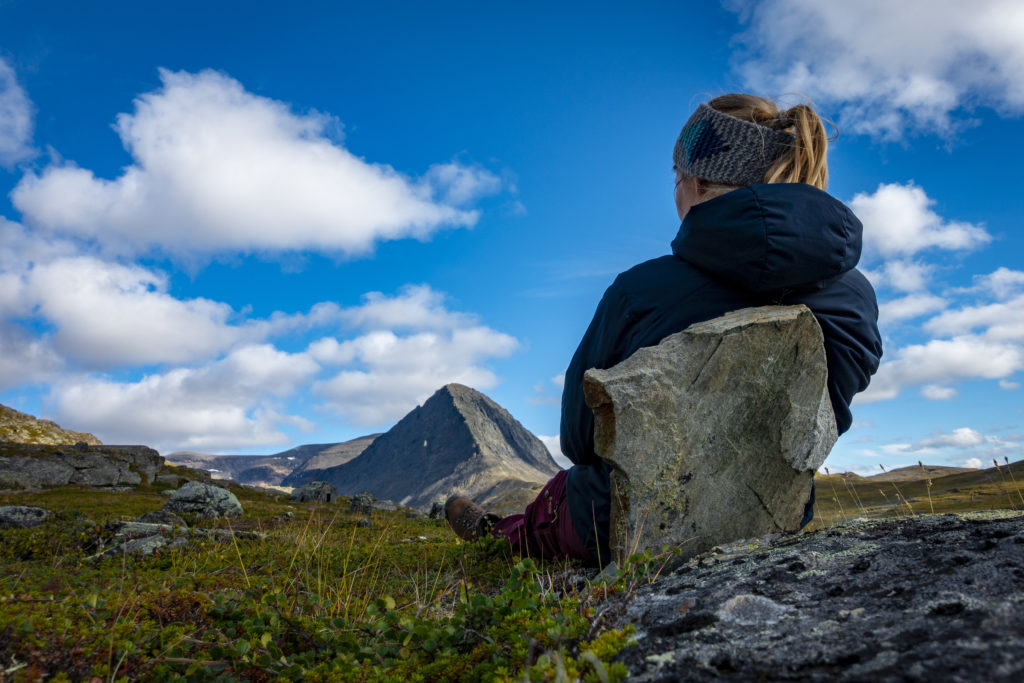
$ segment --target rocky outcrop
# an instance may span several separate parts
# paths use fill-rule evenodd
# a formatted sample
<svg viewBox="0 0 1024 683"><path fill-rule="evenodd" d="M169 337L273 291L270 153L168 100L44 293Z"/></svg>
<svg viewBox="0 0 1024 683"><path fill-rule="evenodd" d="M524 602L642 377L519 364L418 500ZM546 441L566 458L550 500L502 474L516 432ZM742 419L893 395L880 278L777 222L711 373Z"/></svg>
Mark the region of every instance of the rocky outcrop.
<svg viewBox="0 0 1024 683"><path fill-rule="evenodd" d="M38 526L53 516L52 511L43 508L28 506L0 506L0 528L5 527L30 528Z"/></svg>
<svg viewBox="0 0 1024 683"><path fill-rule="evenodd" d="M293 490L289 498L290 502L307 502L328 503L335 502L338 494L336 487L326 482L316 481L301 486Z"/></svg>
<svg viewBox="0 0 1024 683"><path fill-rule="evenodd" d="M57 445L73 444L81 442L91 445L102 445L101 441L92 434L67 430L49 420L42 420L0 404L0 442Z"/></svg>
<svg viewBox="0 0 1024 683"><path fill-rule="evenodd" d="M355 459L343 465L322 471L319 477L337 486L340 494L349 496L368 489L376 497L392 499L404 505L426 510L435 502L457 492L471 497L492 487L502 480L516 480L530 485L543 484L559 470L543 443L527 430L499 405L479 392L459 384L449 384L439 390L422 405L413 410L389 431L376 439Z"/></svg>
<svg viewBox="0 0 1024 683"><path fill-rule="evenodd" d="M718 547L655 581L639 580L630 590L601 605L601 627L635 626L637 644L619 655L629 668L631 681L805 681L829 683L836 681L1015 681L1024 679L1024 582L1024 517L1020 511L931 516L889 521L861 521L809 534L771 536Z"/></svg>
<svg viewBox="0 0 1024 683"><path fill-rule="evenodd" d="M201 482L190 481L172 493L168 501L162 509L179 514L187 514L209 518L218 518L223 517L232 518L241 517L243 513L242 507L236 496L226 489Z"/></svg>
<svg viewBox="0 0 1024 683"><path fill-rule="evenodd" d="M102 487L124 487L151 483L163 464L163 458L154 450L144 446L93 446L82 443L71 446L58 446L31 444L0 443L0 489L22 489L47 488L68 485L80 485Z"/></svg>
<svg viewBox="0 0 1024 683"><path fill-rule="evenodd" d="M745 309L693 326L662 341L659 345L641 349L612 369L587 371L583 383L587 402L595 414L595 451L612 465L612 552L659 549L663 544L680 547L686 557L731 540L798 529L811 489L814 472L824 461L838 436L826 386L827 372L821 332L810 310L800 306Z"/></svg>

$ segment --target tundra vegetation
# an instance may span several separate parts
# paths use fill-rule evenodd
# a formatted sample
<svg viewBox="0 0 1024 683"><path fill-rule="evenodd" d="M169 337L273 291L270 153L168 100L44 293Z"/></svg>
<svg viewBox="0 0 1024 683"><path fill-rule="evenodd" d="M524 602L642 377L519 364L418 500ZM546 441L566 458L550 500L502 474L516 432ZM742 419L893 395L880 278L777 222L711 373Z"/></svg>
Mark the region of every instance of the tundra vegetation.
<svg viewBox="0 0 1024 683"><path fill-rule="evenodd" d="M123 555L91 560L118 520L132 519L162 506L166 498L156 486L112 493L79 487L0 494L0 505L38 505L56 513L34 529L0 528L0 681L77 680L306 680L310 681L555 680L613 681L629 675L616 655L630 643L631 630L602 628L602 600L654 580L670 554L618 558L619 571L605 577L566 562L519 560L499 541L463 544L441 522L396 511L373 511L369 526L359 524L367 515L350 512L344 498L337 504L289 504L285 496L228 484L246 508L243 520L185 520L196 526L262 532L261 537L191 538L187 545L146 556ZM818 476L818 516L809 529L828 528L852 517L897 518L952 511L1001 508L1024 509L1024 466L999 463L999 468L941 476L921 470L922 477L879 480L846 474Z"/></svg>

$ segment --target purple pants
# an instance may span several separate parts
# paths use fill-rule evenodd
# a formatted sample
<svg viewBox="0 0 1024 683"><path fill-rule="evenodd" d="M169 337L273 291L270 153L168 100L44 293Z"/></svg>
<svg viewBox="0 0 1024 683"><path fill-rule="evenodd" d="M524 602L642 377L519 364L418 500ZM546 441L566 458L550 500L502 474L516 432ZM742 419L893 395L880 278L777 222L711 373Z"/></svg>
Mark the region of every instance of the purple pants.
<svg viewBox="0 0 1024 683"><path fill-rule="evenodd" d="M521 555L541 559L572 558L594 563L594 558L589 553L573 527L566 494L567 470L562 470L547 483L532 503L528 504L524 514L509 515L493 525L491 532L495 537L507 539L515 551Z"/></svg>

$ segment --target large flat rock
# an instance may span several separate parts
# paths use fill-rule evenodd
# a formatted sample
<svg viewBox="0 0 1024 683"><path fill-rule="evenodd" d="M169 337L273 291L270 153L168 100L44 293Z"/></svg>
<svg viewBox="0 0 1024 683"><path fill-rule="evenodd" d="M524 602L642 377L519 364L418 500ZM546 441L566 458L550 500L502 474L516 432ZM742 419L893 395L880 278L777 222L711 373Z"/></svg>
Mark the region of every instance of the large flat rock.
<svg viewBox="0 0 1024 683"><path fill-rule="evenodd" d="M610 370L587 370L584 379L585 398L595 414L595 446L599 456L613 465L611 551L621 555L668 545L680 547L690 557L715 545L740 538L797 529L811 490L814 471L823 463L838 436L826 386L827 371L822 334L812 313L805 306L747 308L691 327L635 354Z"/></svg>
<svg viewBox="0 0 1024 683"><path fill-rule="evenodd" d="M23 489L46 488L68 485L81 485L101 487L134 486L151 483L165 460L154 450L144 446L90 445L83 442L75 445L59 445L26 444L5 442L0 444L0 489Z"/></svg>

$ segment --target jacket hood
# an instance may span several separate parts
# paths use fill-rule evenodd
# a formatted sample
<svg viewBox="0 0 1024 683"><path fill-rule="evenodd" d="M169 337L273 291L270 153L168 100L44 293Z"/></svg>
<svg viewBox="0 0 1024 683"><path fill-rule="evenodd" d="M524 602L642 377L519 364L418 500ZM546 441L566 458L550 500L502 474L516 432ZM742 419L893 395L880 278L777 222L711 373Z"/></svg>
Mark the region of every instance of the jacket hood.
<svg viewBox="0 0 1024 683"><path fill-rule="evenodd" d="M855 267L860 258L862 243L862 224L848 207L823 191L803 183L763 184L747 186L693 206L686 216L672 245L673 254L713 276L745 290L760 293L813 289Z"/></svg>

